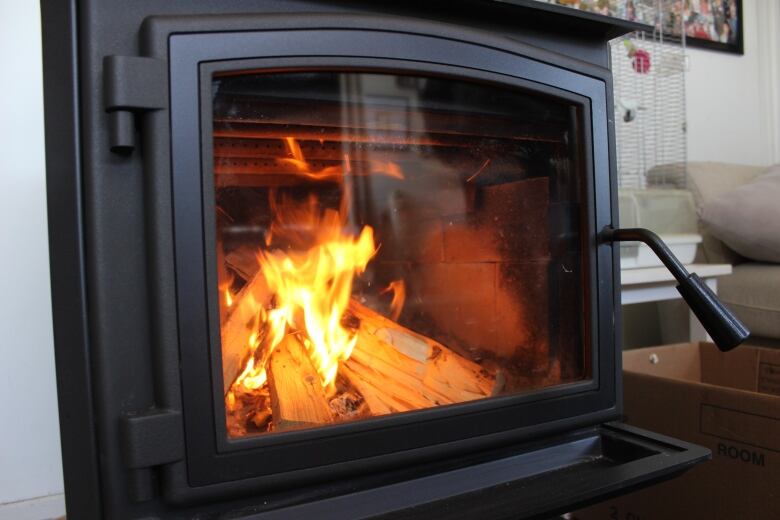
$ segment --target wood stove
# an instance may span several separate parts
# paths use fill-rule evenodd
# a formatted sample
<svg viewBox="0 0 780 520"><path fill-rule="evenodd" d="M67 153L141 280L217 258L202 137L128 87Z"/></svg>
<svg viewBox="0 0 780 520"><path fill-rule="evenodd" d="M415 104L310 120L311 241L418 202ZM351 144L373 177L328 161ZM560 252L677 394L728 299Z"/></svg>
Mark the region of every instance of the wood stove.
<svg viewBox="0 0 780 520"><path fill-rule="evenodd" d="M545 515L674 475L708 456L705 449L613 423L621 414L617 240L654 238L612 230L617 221L607 41L636 25L533 2L373 3L336 1L114 2L43 3L48 182L56 351L68 514L75 518L513 518ZM685 270L667 258L701 313L737 336L745 332Z"/></svg>

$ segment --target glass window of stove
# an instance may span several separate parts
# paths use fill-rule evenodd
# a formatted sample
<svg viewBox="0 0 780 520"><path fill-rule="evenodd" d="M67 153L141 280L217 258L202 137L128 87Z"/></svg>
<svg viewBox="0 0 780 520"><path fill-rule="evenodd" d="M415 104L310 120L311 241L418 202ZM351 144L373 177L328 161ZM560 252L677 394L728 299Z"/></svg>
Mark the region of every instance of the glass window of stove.
<svg viewBox="0 0 780 520"><path fill-rule="evenodd" d="M579 147L581 109L567 101L515 88L451 78L357 72L306 72L225 74L213 77L213 132L217 276L227 431L230 437L294 430L528 392L589 377L586 289L584 174Z"/></svg>

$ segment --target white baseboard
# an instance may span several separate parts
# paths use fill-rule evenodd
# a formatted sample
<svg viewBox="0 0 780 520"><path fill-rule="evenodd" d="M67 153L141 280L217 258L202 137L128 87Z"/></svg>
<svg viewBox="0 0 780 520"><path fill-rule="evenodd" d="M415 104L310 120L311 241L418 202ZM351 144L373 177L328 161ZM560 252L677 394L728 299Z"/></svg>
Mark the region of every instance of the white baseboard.
<svg viewBox="0 0 780 520"><path fill-rule="evenodd" d="M12 503L0 504L0 520L50 520L64 517L65 513L65 503L64 494L57 494Z"/></svg>

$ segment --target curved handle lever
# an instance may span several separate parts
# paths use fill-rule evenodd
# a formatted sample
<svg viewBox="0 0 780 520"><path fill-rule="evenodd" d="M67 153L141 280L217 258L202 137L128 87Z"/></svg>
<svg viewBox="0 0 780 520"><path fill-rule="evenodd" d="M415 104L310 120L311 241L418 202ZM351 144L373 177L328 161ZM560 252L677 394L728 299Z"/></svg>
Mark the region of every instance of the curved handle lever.
<svg viewBox="0 0 780 520"><path fill-rule="evenodd" d="M679 283L677 289L721 351L728 351L738 346L749 337L750 332L740 320L723 305L712 290L694 273L690 274L656 233L646 229L638 228L615 229L610 227L605 227L600 234L600 241L605 242L639 241L647 244L655 253Z"/></svg>

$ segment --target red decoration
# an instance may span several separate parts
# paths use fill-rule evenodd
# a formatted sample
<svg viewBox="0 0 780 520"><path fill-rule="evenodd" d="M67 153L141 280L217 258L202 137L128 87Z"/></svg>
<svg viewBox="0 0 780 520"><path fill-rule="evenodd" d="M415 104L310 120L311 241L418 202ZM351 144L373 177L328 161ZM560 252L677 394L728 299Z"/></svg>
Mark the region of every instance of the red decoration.
<svg viewBox="0 0 780 520"><path fill-rule="evenodd" d="M632 65L634 69L637 73L645 74L649 72L651 65L650 55L647 51L640 49L636 49L633 54Z"/></svg>

